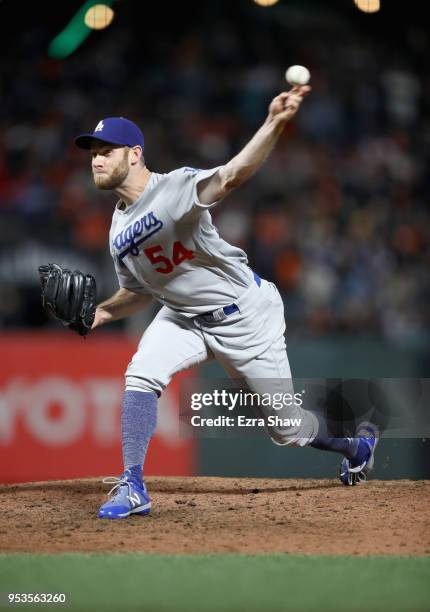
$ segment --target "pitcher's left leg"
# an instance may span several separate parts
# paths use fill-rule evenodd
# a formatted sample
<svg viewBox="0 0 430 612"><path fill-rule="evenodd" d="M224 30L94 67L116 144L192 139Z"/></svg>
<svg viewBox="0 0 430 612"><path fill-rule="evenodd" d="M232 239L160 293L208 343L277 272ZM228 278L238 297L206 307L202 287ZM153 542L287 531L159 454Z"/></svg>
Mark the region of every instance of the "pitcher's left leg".
<svg viewBox="0 0 430 612"><path fill-rule="evenodd" d="M267 432L275 444L305 446L313 440L318 431L318 422L314 414L303 409L301 401L296 400L286 348L284 333L285 329L284 308L282 299L275 285L263 280L260 288L253 289L252 298L242 306L241 311L211 330L212 334L208 338L208 342L216 358L230 374L234 372L238 379L244 379L248 389L261 396L274 398L272 404L260 403L259 411L265 415Z"/></svg>
<svg viewBox="0 0 430 612"><path fill-rule="evenodd" d="M282 445L305 446L309 445L319 449L337 452L344 456L340 477L343 484L355 484L365 478L367 472L373 467L374 451L378 436L371 423L359 428L353 438L334 438L329 435L327 425L322 417L313 413L310 409L304 409L295 393L288 360L284 335L285 329L284 309L282 299L275 285L262 280L260 291L254 289L246 303L242 303L240 311L218 324L212 325L203 330L208 344L216 358L225 368L230 375L244 380L248 388L259 395L268 394L277 401L282 397L280 410L275 408L274 402L267 406L260 404L259 411L264 413L268 433L274 443ZM270 424L270 417L278 417L275 425ZM291 402L287 405L283 400L291 397Z"/></svg>
<svg viewBox="0 0 430 612"><path fill-rule="evenodd" d="M291 425L286 428L279 426L266 428L274 444L301 446L309 445L317 449L339 453L343 456L340 472L340 480L345 485L354 485L366 480L368 473L373 469L375 449L380 435L377 427L371 423L363 423L359 425L353 437L334 437L330 435L325 419L311 411L313 407L308 410L296 405L293 384L287 355L284 335L285 324L282 300L274 284L275 296L267 310L270 316L266 318L266 329L269 335L271 329L277 330L269 347L263 344L265 350L259 356L240 368L245 372L248 385L258 391L265 388L265 380L261 380L258 376L275 376L278 369L280 378L270 378L271 393L280 393L284 389L294 399L291 406L283 408L277 411L272 408L266 416L277 414L283 423L290 421ZM282 321L282 328L277 328L273 323Z"/></svg>

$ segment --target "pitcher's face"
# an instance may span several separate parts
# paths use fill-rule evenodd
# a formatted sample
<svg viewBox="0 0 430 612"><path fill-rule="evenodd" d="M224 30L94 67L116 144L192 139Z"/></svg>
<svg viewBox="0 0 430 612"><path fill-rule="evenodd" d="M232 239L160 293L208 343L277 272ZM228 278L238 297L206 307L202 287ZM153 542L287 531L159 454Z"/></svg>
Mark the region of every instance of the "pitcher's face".
<svg viewBox="0 0 430 612"><path fill-rule="evenodd" d="M100 189L109 190L117 188L125 181L128 176L130 168L129 159L129 147L116 145L105 143L95 143L91 145L92 167L93 178L96 186Z"/></svg>

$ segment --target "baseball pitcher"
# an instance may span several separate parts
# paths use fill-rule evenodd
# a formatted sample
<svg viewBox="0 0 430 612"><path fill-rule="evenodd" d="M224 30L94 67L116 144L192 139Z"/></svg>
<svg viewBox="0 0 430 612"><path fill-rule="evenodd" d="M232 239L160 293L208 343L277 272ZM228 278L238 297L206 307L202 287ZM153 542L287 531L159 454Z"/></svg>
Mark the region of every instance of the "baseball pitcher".
<svg viewBox="0 0 430 612"><path fill-rule="evenodd" d="M144 308L155 299L163 306L145 332L127 369L121 419L124 470L120 477L104 480L113 485L106 503L100 509L98 517L116 519L150 512L151 502L142 477L146 451L156 426L158 398L177 372L215 358L233 378L242 380L252 392L267 392L270 380L270 392L292 393L291 373L286 351L283 301L275 285L261 278L249 267L245 252L222 239L211 221L211 209L251 177L262 166L288 122L293 118L310 90L310 86L297 86L275 97L270 104L266 120L246 146L225 165L207 170L184 167L165 174L150 171L144 161L144 136L136 124L122 117L103 118L92 132L75 138L76 145L91 152L93 178L96 188L113 191L118 199L113 215L109 244L120 289L109 299L95 307L95 281L88 275L63 269L53 264L40 267L44 305L64 323L82 335L97 327L130 315ZM273 442L280 445L310 446L343 454L340 477L343 484L352 485L364 480L373 465L378 432L370 423L361 424L354 438L332 438L322 417L293 404L277 411L278 416L301 424L289 427L267 426L267 431ZM270 406L261 409L265 418L274 413Z"/></svg>

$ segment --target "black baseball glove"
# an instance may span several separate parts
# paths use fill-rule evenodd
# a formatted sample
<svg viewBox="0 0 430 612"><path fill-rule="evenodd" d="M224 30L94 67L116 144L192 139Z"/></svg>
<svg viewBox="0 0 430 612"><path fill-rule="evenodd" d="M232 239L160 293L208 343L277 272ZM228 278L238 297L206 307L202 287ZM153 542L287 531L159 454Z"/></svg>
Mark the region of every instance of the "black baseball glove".
<svg viewBox="0 0 430 612"><path fill-rule="evenodd" d="M42 286L42 302L46 311L51 313L66 326L82 336L86 336L90 330L95 318L96 302L96 280L91 274L84 274L78 270L72 271L62 268L56 264L41 265L38 269Z"/></svg>

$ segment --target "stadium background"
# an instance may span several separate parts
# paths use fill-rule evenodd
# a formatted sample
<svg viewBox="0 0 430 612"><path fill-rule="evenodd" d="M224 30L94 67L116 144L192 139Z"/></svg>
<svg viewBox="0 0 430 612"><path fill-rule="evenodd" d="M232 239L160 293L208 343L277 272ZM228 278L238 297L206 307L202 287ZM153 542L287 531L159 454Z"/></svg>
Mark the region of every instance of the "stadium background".
<svg viewBox="0 0 430 612"><path fill-rule="evenodd" d="M118 414L124 368L154 310L94 333L85 343L64 332L41 309L37 265L51 261L94 273L103 299L116 290L116 281L106 241L114 202L112 195L96 191L92 183L88 156L73 145L73 136L93 127L104 116L125 115L142 126L146 140L145 158L150 169L166 172L183 165L211 167L227 161L247 141L264 118L270 98L285 87L284 72L288 64L302 63L311 69L313 92L261 171L213 213L222 236L247 250L253 269L279 286L286 305L288 350L294 377L426 377L429 363L429 206L428 39L417 10L405 13L398 4L385 3L381 12L370 16L359 12L351 2L284 2L266 9L249 2L190 2L169 6L169 20L161 3L117 2L116 17L109 28L94 33L67 59L49 57L49 45L82 4L78 2L45 3L43 19L34 3L21 12L19 3L1 3L0 208L0 344L2 348L0 458L2 481L98 474L118 470ZM207 440L189 444L174 437L176 390L174 385L164 396L157 439L149 455L148 472L292 476L331 476L336 468L336 457L275 448L266 441ZM383 442L377 477L428 477L427 444L419 439ZM201 376L224 375L213 365L202 369Z"/></svg>

